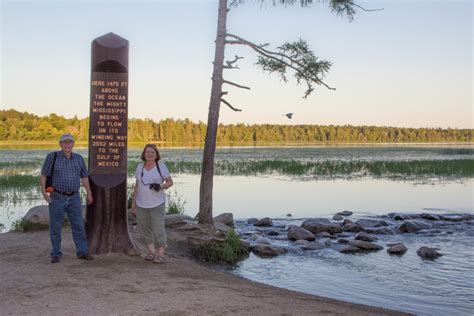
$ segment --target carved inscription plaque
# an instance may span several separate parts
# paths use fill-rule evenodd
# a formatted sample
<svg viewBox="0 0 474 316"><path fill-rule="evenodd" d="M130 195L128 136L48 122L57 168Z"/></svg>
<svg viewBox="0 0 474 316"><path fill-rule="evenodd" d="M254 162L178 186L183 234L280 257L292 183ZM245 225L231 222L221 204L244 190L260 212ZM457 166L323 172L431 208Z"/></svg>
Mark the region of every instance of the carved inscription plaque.
<svg viewBox="0 0 474 316"><path fill-rule="evenodd" d="M128 73L121 73L92 72L91 89L90 131L89 132L90 147L89 165L91 174L127 174L127 134L128 90Z"/></svg>

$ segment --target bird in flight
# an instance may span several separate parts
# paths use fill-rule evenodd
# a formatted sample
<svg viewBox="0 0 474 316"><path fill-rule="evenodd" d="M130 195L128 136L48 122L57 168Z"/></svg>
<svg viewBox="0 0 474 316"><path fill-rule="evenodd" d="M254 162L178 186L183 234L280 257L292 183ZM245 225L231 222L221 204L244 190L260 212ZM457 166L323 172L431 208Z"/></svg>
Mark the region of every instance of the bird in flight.
<svg viewBox="0 0 474 316"><path fill-rule="evenodd" d="M292 119L292 117L294 113L287 113L281 116L285 116L289 119Z"/></svg>

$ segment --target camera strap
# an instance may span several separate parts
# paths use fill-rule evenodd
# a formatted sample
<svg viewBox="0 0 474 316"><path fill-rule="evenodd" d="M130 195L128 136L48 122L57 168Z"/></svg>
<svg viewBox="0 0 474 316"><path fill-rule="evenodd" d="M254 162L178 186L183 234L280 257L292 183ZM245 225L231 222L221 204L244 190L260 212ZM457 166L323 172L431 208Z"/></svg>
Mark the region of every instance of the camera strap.
<svg viewBox="0 0 474 316"><path fill-rule="evenodd" d="M161 172L160 169L159 165L158 160L155 160L155 162L157 167L158 173L159 171L160 176L162 179L163 181L163 177Z"/></svg>
<svg viewBox="0 0 474 316"><path fill-rule="evenodd" d="M144 170L145 163L144 162L142 166L141 177L141 181L144 186L146 186L150 184L145 184L143 180ZM157 160L155 160L156 166L162 180L163 180L163 177L159 167L159 165Z"/></svg>

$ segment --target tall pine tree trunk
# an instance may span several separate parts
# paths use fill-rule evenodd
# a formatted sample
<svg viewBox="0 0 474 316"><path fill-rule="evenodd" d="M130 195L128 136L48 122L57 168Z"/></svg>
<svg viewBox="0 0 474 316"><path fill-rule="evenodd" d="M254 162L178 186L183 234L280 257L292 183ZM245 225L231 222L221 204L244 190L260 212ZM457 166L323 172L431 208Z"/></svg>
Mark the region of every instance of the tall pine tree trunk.
<svg viewBox="0 0 474 316"><path fill-rule="evenodd" d="M200 224L212 224L213 188L214 164L218 123L221 99L223 80L223 66L225 54L225 39L226 29L227 7L227 0L219 0L217 34L215 44L215 58L213 64L213 70L211 96L210 100L206 136L203 155L203 159L200 189L200 200L198 220Z"/></svg>

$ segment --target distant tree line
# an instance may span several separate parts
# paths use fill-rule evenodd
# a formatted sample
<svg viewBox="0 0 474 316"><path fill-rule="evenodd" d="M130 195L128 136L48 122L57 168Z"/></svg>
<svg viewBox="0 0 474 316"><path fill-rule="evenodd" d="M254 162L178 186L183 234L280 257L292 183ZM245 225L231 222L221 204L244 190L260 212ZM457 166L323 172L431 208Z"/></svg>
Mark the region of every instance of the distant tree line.
<svg viewBox="0 0 474 316"><path fill-rule="evenodd" d="M311 142L341 142L354 143L371 142L375 143L392 142L473 142L473 129L409 128L364 126L284 125L263 124L251 125L241 123L227 125L219 124L217 138L218 143ZM0 140L19 141L56 141L63 132L71 132L80 141L88 141L89 122L88 118L80 119L75 116L69 119L55 114L41 117L25 112L20 112L13 110L0 110ZM206 124L202 122L195 123L187 119L174 119L168 118L156 122L150 119L129 119L128 123L129 133L129 142L146 142L151 141L173 143L203 143L205 138Z"/></svg>

